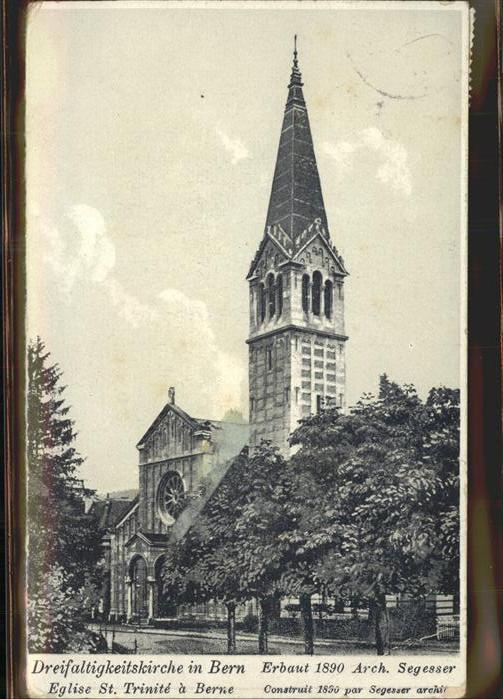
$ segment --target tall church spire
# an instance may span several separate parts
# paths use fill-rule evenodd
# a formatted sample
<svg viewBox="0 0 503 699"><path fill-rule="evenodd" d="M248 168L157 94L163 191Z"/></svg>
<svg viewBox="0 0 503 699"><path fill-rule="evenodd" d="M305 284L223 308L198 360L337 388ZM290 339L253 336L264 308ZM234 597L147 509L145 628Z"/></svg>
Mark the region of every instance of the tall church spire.
<svg viewBox="0 0 503 699"><path fill-rule="evenodd" d="M291 73L265 230L247 276L250 295L249 370L250 448L255 449L263 439L271 440L286 457L292 452L288 436L298 427L298 421L327 406L337 405L343 410L345 403L345 344L347 340L344 325L344 279L347 274L343 261L329 238L325 211L303 90L303 85L295 39Z"/></svg>
<svg viewBox="0 0 503 699"><path fill-rule="evenodd" d="M267 217L266 226L280 225L294 243L302 232L317 219L321 219L322 226L328 231L328 227L306 106L302 90L303 84L298 64L297 39L295 34L293 61L283 122Z"/></svg>

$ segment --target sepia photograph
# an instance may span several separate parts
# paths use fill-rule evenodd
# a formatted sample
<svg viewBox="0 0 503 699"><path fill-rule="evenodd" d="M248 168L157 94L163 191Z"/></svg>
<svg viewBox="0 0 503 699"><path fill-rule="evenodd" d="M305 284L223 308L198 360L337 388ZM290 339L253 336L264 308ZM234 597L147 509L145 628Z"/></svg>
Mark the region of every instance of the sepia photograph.
<svg viewBox="0 0 503 699"><path fill-rule="evenodd" d="M167 655L191 674L189 658L213 657L208 672L240 675L244 656L255 656L265 682L243 678L231 688L240 698L284 694L315 696L369 686L378 679L406 689L405 696L463 691L465 646L467 120L468 114L470 14L466 3L42 2L29 7L26 46L26 600L26 630L31 696L74 696L86 667L98 688L95 654L140 655L147 664ZM233 693L211 689L206 676L187 691L153 682L154 670L131 669L110 694L121 696L191 696Z"/></svg>

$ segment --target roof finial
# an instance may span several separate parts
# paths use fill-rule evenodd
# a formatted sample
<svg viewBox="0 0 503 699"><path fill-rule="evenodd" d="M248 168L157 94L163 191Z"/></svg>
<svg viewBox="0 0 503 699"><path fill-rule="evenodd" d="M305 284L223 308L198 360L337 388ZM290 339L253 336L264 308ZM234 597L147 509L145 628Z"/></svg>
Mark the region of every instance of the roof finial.
<svg viewBox="0 0 503 699"><path fill-rule="evenodd" d="M298 62L297 39L297 34L294 35L294 41L293 64L292 69L289 86L287 87L291 88L293 86L303 87L302 86L301 74L298 67Z"/></svg>

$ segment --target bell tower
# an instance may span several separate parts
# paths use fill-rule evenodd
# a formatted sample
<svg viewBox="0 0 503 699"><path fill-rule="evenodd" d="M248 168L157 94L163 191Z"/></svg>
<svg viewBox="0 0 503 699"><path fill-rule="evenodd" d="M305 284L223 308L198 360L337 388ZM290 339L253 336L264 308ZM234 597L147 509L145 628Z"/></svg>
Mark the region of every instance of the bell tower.
<svg viewBox="0 0 503 699"><path fill-rule="evenodd" d="M249 357L249 392L250 448L256 447L264 439L271 440L286 456L289 452L288 437L301 419L330 404L345 408L345 344L347 340L344 329L344 280L348 273L342 258L331 241L303 91L295 38L293 62L264 234L248 273L250 306Z"/></svg>

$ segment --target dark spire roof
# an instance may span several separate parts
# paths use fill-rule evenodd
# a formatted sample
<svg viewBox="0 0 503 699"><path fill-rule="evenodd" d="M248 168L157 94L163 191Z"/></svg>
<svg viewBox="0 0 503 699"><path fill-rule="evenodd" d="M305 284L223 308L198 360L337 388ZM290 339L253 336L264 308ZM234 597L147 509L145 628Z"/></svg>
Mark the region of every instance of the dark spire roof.
<svg viewBox="0 0 503 699"><path fill-rule="evenodd" d="M293 241L316 219L320 219L323 226L328 232L328 227L306 106L302 89L303 84L298 62L296 40L296 36L292 69L279 146L267 217L266 226L280 225Z"/></svg>

